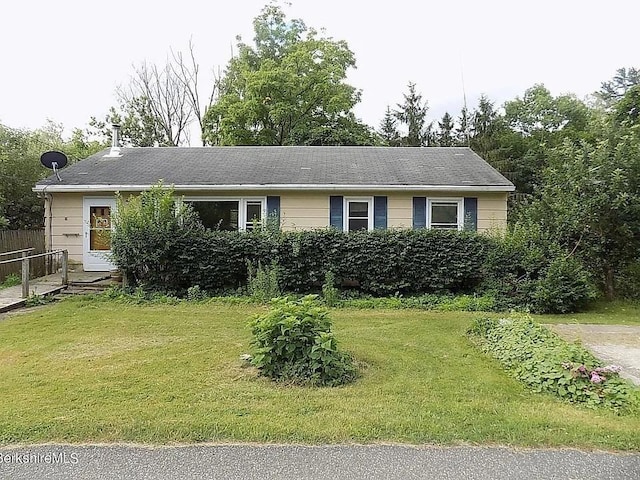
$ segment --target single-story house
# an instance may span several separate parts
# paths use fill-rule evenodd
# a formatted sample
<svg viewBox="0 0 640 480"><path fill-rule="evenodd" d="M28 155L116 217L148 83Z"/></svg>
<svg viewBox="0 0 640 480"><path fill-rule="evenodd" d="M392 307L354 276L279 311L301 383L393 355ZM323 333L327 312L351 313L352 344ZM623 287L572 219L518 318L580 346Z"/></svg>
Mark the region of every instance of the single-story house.
<svg viewBox="0 0 640 480"><path fill-rule="evenodd" d="M110 248L108 237L99 234L100 230L112 228L111 215L116 207L115 192L140 192L162 181L166 185L172 185L179 196L193 205L206 227L239 230L248 230L265 221L267 215L277 216L283 230L308 229L333 227L345 231L381 228L393 228L502 229L506 226L508 194L515 186L470 149L465 147L394 148L390 147L211 147L126 148L115 145L59 172L60 179L53 175L37 183L34 190L45 197L45 235L48 249L68 249L70 261L80 264L85 271L108 271L114 267L105 254Z"/></svg>

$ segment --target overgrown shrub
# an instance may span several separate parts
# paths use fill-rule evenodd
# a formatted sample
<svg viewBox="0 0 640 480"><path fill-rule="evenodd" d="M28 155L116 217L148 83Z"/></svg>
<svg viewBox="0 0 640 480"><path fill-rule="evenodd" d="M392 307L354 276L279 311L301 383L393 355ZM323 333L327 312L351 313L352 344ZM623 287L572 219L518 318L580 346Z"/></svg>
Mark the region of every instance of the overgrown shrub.
<svg viewBox="0 0 640 480"><path fill-rule="evenodd" d="M498 310L525 309L538 313L564 313L576 311L585 307L595 296L595 290L588 274L579 259L568 256L568 253L545 235L538 225L518 223L509 227L505 233L495 238L493 248L489 251L483 266L484 278L480 290L492 292L496 298L496 305Z"/></svg>
<svg viewBox="0 0 640 480"><path fill-rule="evenodd" d="M577 260L571 257L559 256L552 260L544 275L537 281L532 295L533 311L548 313L567 313L581 310L592 300L596 298L596 291L592 284L588 274L583 265Z"/></svg>
<svg viewBox="0 0 640 480"><path fill-rule="evenodd" d="M323 297L326 305L329 307L333 307L337 305L339 301L339 290L335 286L335 276L332 271L327 271L325 275L325 280L322 286Z"/></svg>
<svg viewBox="0 0 640 480"><path fill-rule="evenodd" d="M274 262L270 265L263 266L259 260L257 268L253 266L250 262L247 263L248 275L248 287L249 295L255 300L262 303L267 303L272 299L280 296L279 277L279 266Z"/></svg>
<svg viewBox="0 0 640 480"><path fill-rule="evenodd" d="M119 267L131 285L142 285L148 288L169 291L186 291L187 287L199 282L191 282L185 274L187 273L181 260L183 252L203 233L203 229L194 213L188 205L175 205L173 190L159 185L138 195L125 198L117 196L117 207L114 217L115 229L111 237L112 259Z"/></svg>
<svg viewBox="0 0 640 480"><path fill-rule="evenodd" d="M475 319L468 332L483 348L500 362L510 374L530 387L535 391L551 393L570 402L581 403L591 407L602 406L616 410L627 408L637 401L637 396L627 382L618 376L619 367L602 365L599 360L579 345L566 342L545 327L535 323L529 317L512 317L498 320L487 318Z"/></svg>
<svg viewBox="0 0 640 480"><path fill-rule="evenodd" d="M315 296L307 296L299 300L283 298L274 300L271 308L267 313L257 316L250 322L253 338L251 344L254 349L251 363L258 368L261 374L275 380L304 385L321 386L335 386L350 382L356 378L356 369L349 355L339 350L334 336L331 330L331 324L327 310L316 303Z"/></svg>

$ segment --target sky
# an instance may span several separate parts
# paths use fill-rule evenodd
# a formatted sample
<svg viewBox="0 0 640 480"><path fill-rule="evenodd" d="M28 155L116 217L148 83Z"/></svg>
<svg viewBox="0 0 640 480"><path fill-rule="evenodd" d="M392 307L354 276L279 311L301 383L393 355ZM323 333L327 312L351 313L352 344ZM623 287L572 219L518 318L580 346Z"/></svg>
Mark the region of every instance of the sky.
<svg viewBox="0 0 640 480"><path fill-rule="evenodd" d="M459 114L465 94L471 110L484 93L498 106L523 94L527 88L541 82L555 95L574 92L580 99L595 91L621 67L640 67L640 36L636 26L640 13L639 0L608 2L588 0L387 0L291 0L291 5L282 7L289 18L302 18L309 27L324 29L324 35L346 41L356 57L357 68L349 72L347 82L362 91L362 101L353 109L360 119L377 129L388 105L395 108L412 81L429 104L429 120L437 120L448 110L454 117ZM224 70L240 34L246 43L253 38L252 23L268 0L109 0L98 2L83 0L25 0L4 2L1 15L0 123L10 127L34 129L43 126L48 119L63 124L66 130L86 127L91 116L104 117L110 106L116 104L115 89L128 83L133 67L144 61L163 65L171 49L186 51L191 38L202 73L201 83L212 82L214 70Z"/></svg>

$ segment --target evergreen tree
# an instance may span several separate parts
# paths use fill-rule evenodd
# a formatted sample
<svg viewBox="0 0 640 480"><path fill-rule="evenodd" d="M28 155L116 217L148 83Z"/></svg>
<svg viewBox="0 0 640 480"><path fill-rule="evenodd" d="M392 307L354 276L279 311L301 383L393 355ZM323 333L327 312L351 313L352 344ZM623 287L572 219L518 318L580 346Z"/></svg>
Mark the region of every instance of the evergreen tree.
<svg viewBox="0 0 640 480"><path fill-rule="evenodd" d="M458 119L458 126L455 130L455 144L459 146L469 146L469 117L468 110L466 106L464 106Z"/></svg>
<svg viewBox="0 0 640 480"><path fill-rule="evenodd" d="M409 92L404 95L404 104L397 104L398 110L394 111L394 116L402 123L407 126L408 134L403 140L403 145L408 146L423 146L427 144L428 138L428 126L426 124L426 114L428 110L428 104L426 100L423 103L422 95L416 92L415 83L409 82L408 86Z"/></svg>
<svg viewBox="0 0 640 480"><path fill-rule="evenodd" d="M397 147L401 145L401 137L397 127L397 120L388 105L385 114L380 126L379 134L385 146Z"/></svg>
<svg viewBox="0 0 640 480"><path fill-rule="evenodd" d="M454 145L454 123L453 119L450 114L446 112L438 123L437 141L437 145L446 147Z"/></svg>

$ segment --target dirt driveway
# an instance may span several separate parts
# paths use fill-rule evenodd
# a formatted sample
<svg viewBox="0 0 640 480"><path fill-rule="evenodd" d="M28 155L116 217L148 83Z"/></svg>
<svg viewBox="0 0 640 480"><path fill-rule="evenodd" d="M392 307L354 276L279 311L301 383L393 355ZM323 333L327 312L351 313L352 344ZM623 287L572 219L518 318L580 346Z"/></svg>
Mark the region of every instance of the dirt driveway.
<svg viewBox="0 0 640 480"><path fill-rule="evenodd" d="M569 341L580 340L585 347L604 362L622 367L620 375L640 386L640 326L600 325L570 324L547 325L559 335Z"/></svg>

